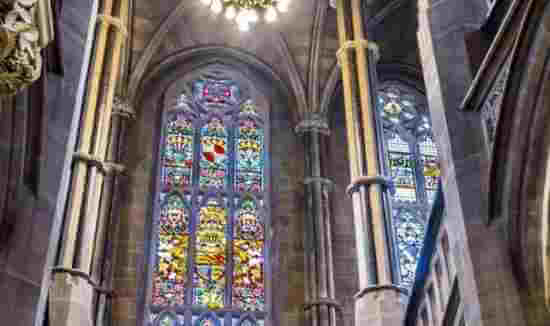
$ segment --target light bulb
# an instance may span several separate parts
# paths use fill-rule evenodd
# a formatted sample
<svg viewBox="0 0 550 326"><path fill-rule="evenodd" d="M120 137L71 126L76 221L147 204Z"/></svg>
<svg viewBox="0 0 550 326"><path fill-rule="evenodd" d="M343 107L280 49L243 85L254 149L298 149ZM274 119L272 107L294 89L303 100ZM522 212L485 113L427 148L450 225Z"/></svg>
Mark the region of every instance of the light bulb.
<svg viewBox="0 0 550 326"><path fill-rule="evenodd" d="M238 22L238 26L240 31L246 32L250 30L250 28L249 24L247 20L240 20L242 21Z"/></svg>
<svg viewBox="0 0 550 326"><path fill-rule="evenodd" d="M245 10L240 10L236 17L236 21L239 25L247 22L245 15Z"/></svg>
<svg viewBox="0 0 550 326"><path fill-rule="evenodd" d="M258 15L256 11L252 9L249 9L249 11L248 15L249 19L247 19L251 22L257 22L258 20Z"/></svg>
<svg viewBox="0 0 550 326"><path fill-rule="evenodd" d="M277 4L277 8L280 12L284 12L283 13L288 11L288 9L290 1L288 0L279 0Z"/></svg>
<svg viewBox="0 0 550 326"><path fill-rule="evenodd" d="M211 8L214 13L218 14L223 10L223 6L221 2L221 0L213 0L213 2Z"/></svg>
<svg viewBox="0 0 550 326"><path fill-rule="evenodd" d="M269 7L266 12L265 16L265 20L270 23L276 21L277 19L277 12L273 7Z"/></svg>
<svg viewBox="0 0 550 326"><path fill-rule="evenodd" d="M230 6L226 9L225 13L225 17L230 20L235 18L237 14L235 7L231 6Z"/></svg>
<svg viewBox="0 0 550 326"><path fill-rule="evenodd" d="M201 3L206 6L210 6L212 2L212 0L201 0Z"/></svg>

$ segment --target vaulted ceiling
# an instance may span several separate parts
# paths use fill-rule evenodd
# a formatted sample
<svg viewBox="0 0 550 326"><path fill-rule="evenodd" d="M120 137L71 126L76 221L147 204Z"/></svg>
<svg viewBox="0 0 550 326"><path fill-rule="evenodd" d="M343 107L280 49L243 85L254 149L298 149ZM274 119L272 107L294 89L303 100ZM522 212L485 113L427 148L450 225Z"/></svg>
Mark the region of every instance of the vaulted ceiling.
<svg viewBox="0 0 550 326"><path fill-rule="evenodd" d="M134 94L146 72L167 57L180 51L203 46L223 46L238 49L254 56L271 67L288 86L296 98L298 112L319 111L324 102L323 97L331 96L339 76L335 55L339 46L336 25L336 11L328 5L328 0L293 0L289 11L279 16L278 22L266 25L259 24L247 32L241 32L234 23L221 16L216 16L198 0L135 0L134 7L132 50L131 54L130 93ZM416 46L416 9L413 0L374 0L365 2L370 19L368 24L371 36L380 46L383 62L418 66Z"/></svg>

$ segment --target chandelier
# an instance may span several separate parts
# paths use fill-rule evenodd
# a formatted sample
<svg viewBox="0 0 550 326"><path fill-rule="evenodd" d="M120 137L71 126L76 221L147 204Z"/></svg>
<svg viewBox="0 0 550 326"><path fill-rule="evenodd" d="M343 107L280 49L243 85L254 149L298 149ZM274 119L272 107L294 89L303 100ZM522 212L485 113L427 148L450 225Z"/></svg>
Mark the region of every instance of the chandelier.
<svg viewBox="0 0 550 326"><path fill-rule="evenodd" d="M262 16L264 21L270 23L276 21L279 13L283 13L287 11L291 0L200 0L204 5L209 6L214 13L219 14L223 12L226 18L230 20L235 20L238 26L241 31L247 31L250 29L250 25L259 21Z"/></svg>

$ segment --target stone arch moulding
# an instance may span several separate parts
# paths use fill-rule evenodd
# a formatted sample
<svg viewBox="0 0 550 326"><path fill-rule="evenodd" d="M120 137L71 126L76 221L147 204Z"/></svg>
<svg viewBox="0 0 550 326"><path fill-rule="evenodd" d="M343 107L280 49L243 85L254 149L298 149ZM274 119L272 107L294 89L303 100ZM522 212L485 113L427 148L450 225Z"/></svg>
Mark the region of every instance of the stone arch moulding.
<svg viewBox="0 0 550 326"><path fill-rule="evenodd" d="M421 72L417 67L410 65L394 62L382 62L377 65L378 82L381 83L392 80L396 80L417 91L425 96L425 89ZM320 100L320 113L325 116L330 108L332 100L341 82L341 70L339 65L335 62L325 83Z"/></svg>
<svg viewBox="0 0 550 326"><path fill-rule="evenodd" d="M253 55L239 49L220 46L204 46L183 50L175 53L167 57L154 67L151 68L144 74L139 86L134 95L136 107L140 107L140 103L147 94L143 90L148 88L156 82L160 80L166 80L168 75L170 80L173 81L198 67L214 64L226 65L240 71L249 72L251 76L260 76L264 81L268 81L273 85L278 85L275 88L281 95L287 98L288 105L294 125L299 121L301 112L298 111L300 95L294 93L292 88L274 71L272 67Z"/></svg>
<svg viewBox="0 0 550 326"><path fill-rule="evenodd" d="M129 93L131 97L135 96L142 85L150 65L155 52L158 50L166 36L173 26L182 19L188 4L186 0L181 0L177 5L158 27L152 38L148 43L142 56L137 63L135 69L130 73L129 88ZM272 35L275 41L274 48L279 53L281 62L284 62L285 71L288 75L289 83L296 99L296 109L300 114L304 114L307 109L307 103L305 86L303 81L299 74L294 60L291 54L283 34L279 32L276 32ZM243 56L255 57L253 55L247 54L244 51L236 50ZM229 48L221 46L210 46L210 48ZM207 46L196 48L207 48ZM253 61L260 61L257 58Z"/></svg>
<svg viewBox="0 0 550 326"><path fill-rule="evenodd" d="M506 222L506 232L516 278L527 291L521 295L529 325L545 325L550 315L550 251L548 245L550 238L549 221L550 213L550 134L547 127L550 122L550 46L550 6L548 2L535 0L522 3L529 22L519 34L518 47L513 58L508 87L504 96L502 114L497 130L491 166L490 187L490 214Z"/></svg>

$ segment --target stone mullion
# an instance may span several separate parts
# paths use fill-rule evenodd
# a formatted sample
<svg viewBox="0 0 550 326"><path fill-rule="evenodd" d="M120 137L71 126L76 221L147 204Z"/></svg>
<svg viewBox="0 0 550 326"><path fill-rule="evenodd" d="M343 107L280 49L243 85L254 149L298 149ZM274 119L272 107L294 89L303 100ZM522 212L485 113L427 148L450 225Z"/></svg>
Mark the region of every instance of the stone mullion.
<svg viewBox="0 0 550 326"><path fill-rule="evenodd" d="M118 233L118 216L113 215L116 211L117 190L117 185L121 179L116 174L112 174L105 182L102 194L101 201L100 221L98 231L97 245L94 255L92 271L92 279L97 280L103 289L113 289L114 273L114 265L116 261L115 252L113 245L113 241L116 237ZM107 161L112 162L121 162L121 145L125 136L128 125L127 120L134 118L133 110L126 99L116 98L112 119L111 135L108 148ZM98 300L97 326L102 326L108 307L109 293L101 293Z"/></svg>
<svg viewBox="0 0 550 326"><path fill-rule="evenodd" d="M100 90L100 84L103 71L108 38L109 26L105 24L99 24L95 41L95 46L93 68L88 85L88 94L80 129L80 141L77 152L89 154L92 144L92 136L96 124L95 120ZM72 268L75 256L77 236L84 197L86 191L85 187L87 174L89 167L87 162L80 160L74 162L72 183L70 191L72 195L68 206L60 258L60 265L66 268ZM105 15L110 15L113 7L113 0L105 0L102 7L102 13Z"/></svg>
<svg viewBox="0 0 550 326"><path fill-rule="evenodd" d="M376 136L377 129L374 110L376 103L376 68L375 63L378 58L376 45L369 42L363 30L362 10L359 0L336 0L337 18L340 47L337 53L342 72L342 76L350 166L351 183L347 191L352 197L358 258L357 258L360 290L355 296L355 325L369 324L400 325L405 308L403 304L406 291L393 284L390 225L387 220L388 206L383 199L383 194L391 185L391 179L381 173L382 155L378 141L384 141ZM348 39L348 24L351 24L353 37Z"/></svg>
<svg viewBox="0 0 550 326"><path fill-rule="evenodd" d="M305 215L305 233L304 237L305 241L305 272L306 276L305 297L306 302L312 301L315 296L315 287L316 281L314 265L315 258L314 255L313 246L314 240L312 232L308 232L313 226L312 221L311 206L313 201L311 192L306 190L305 197L306 208ZM313 309L305 309L305 317L307 325L316 326L317 324L317 319ZM309 162L310 158L307 154L305 158L306 162L306 167L309 167Z"/></svg>
<svg viewBox="0 0 550 326"><path fill-rule="evenodd" d="M328 207L329 198L327 188L331 182L322 177L321 138L329 132L320 127L324 123L320 122L303 121L297 128L299 132L304 134L304 142L307 148L306 169L309 173L305 179L307 201L306 210L306 232L305 236L308 252L306 269L308 281L308 289L305 310L309 325L334 326L336 322L335 306L339 306L334 297L334 282L332 254L330 228L330 211Z"/></svg>
<svg viewBox="0 0 550 326"><path fill-rule="evenodd" d="M350 53L343 47L350 41L347 29L347 23L349 20L345 6L347 0L337 0L337 21L339 38L343 51L338 53L338 58L341 68L345 110L346 128L348 143L348 147L351 179L354 180L362 176L364 169L364 163L360 141L360 132L361 128L357 117L357 104L355 100L354 85L354 81L352 73L353 64L350 59ZM376 270L370 266L370 262L374 259L371 247L371 237L369 224L367 219L368 205L366 199L364 187L351 194L354 219L358 269L359 287L363 289L376 283Z"/></svg>
<svg viewBox="0 0 550 326"><path fill-rule="evenodd" d="M97 312L94 305L96 294L100 294L100 299L112 294L111 290L103 288L99 281L99 272L94 272L92 265L94 257L98 259L95 263L100 264L105 238L104 230L108 213L107 202L102 209L100 205L106 175L115 172L121 172L121 166L106 161L111 125L111 119L115 90L119 75L122 46L127 33L124 25L128 12L128 0L119 0L116 7L112 0L104 0L102 7L102 14L98 16L98 25L96 34L93 67L88 85L88 94L80 129L80 141L77 151L74 155L75 160L73 169L72 184L70 189L71 197L66 215L66 225L63 237L63 246L61 250L59 266L54 268L54 282L50 290L50 322L54 325L95 325ZM103 198L111 197L112 192L107 185L107 191L103 194ZM116 28L111 32L112 24ZM114 133L118 133L115 127Z"/></svg>
<svg viewBox="0 0 550 326"><path fill-rule="evenodd" d="M375 97L376 98L374 80L371 78L375 71L369 71L369 59L370 55L365 47L357 45L356 49L357 77L358 81L361 112L363 126L365 155L367 168L367 172L369 176L378 176L381 174L379 161L379 154L377 146L376 129L374 118ZM382 196L382 184L371 184L368 188L368 192L371 216L373 227L372 231L374 240L377 265L378 284L392 284L391 269L391 263L387 245L385 216L383 207ZM367 36L363 29L363 25L362 12L360 4L360 0L351 0L352 24L355 41L368 40Z"/></svg>
<svg viewBox="0 0 550 326"><path fill-rule="evenodd" d="M320 257L322 254L319 247L319 239L321 236L319 229L318 223L320 200L319 194L316 188L316 183L306 185L307 189L309 202L307 207L309 211L307 214L309 217L308 221L310 226L305 229L309 234L310 241L309 246L310 253L309 258L309 276L311 287L309 300L312 302L316 301L321 296L322 278L322 267L320 266ZM319 165L319 159L318 155L319 150L315 141L315 132L310 132L306 134L305 143L307 148L308 162L307 171L310 171L310 177L319 177L318 167ZM310 307L311 326L327 326L322 316L321 307L315 305Z"/></svg>
<svg viewBox="0 0 550 326"><path fill-rule="evenodd" d="M104 109L99 111L96 139L94 146L94 156L104 163L107 154L108 138L111 125L111 118L117 82L119 78L120 66L123 43L126 37L121 25L114 29L115 34L114 39L114 46L108 68L108 73L105 86L106 92L104 102L105 104ZM78 266L84 271L88 272L91 267L93 254L98 221L98 214L101 195L105 175L105 171L100 171L98 166L92 166L89 172L89 184L90 188L87 194L82 236L82 246L78 262ZM118 11L118 18L108 18L111 19L117 19L121 22L126 21L126 17L128 13L128 0L120 0Z"/></svg>
<svg viewBox="0 0 550 326"><path fill-rule="evenodd" d="M313 198L313 215L316 226L315 230L317 238L316 245L317 254L318 294L318 298L328 298L328 268L326 244L326 230L325 219L322 200L322 184L319 182L313 182L312 186ZM311 141L310 147L313 158L311 161L311 172L313 178L321 178L320 144L320 134L315 132L309 134ZM318 305L319 326L329 326L328 307L324 305Z"/></svg>

